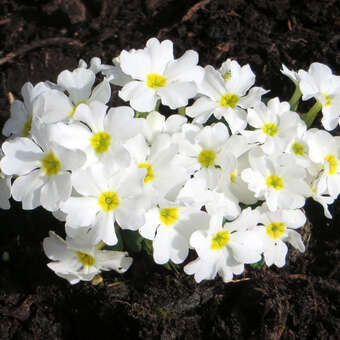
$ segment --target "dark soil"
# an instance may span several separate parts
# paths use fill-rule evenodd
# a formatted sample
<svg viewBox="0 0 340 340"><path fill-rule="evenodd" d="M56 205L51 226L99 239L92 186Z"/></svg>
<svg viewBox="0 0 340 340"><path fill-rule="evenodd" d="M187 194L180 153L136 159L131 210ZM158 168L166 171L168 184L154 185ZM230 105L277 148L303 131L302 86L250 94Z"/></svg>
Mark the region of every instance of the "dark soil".
<svg viewBox="0 0 340 340"><path fill-rule="evenodd" d="M85 283L72 286L57 277L46 266L47 260L40 245L50 229L61 231L62 227L50 214L40 209L22 212L20 204L13 202L11 211L0 211L0 256L6 250L10 255L9 261L0 260L0 339L193 339L339 339L340 329L339 296L339 233L340 207L338 203L332 208L333 220L326 220L319 205L309 202L306 209L311 222L311 233L306 233L307 251L303 254L289 253L288 265L281 270L263 267L259 272L250 268L238 281L224 285L220 279L199 284L184 274L177 275L153 263L146 255L136 254L134 264L128 273L121 276L112 272L103 274L104 284L97 286ZM103 63L108 63L124 49L142 48L149 37L155 36L162 40L168 38L174 41L176 54L180 56L187 48L199 51L201 65L211 64L217 66L228 57L235 58L241 64L249 63L257 75L257 84L271 90L271 96L279 95L282 100L288 100L294 87L279 71L282 63L292 69L307 68L315 60L328 64L336 74L340 74L340 3L336 0L295 1L291 0L202 0L114 0L0 0L0 126L9 116L8 92L20 99L20 90L24 82L54 81L62 70L75 68L80 57L87 61L94 56L101 56Z"/></svg>

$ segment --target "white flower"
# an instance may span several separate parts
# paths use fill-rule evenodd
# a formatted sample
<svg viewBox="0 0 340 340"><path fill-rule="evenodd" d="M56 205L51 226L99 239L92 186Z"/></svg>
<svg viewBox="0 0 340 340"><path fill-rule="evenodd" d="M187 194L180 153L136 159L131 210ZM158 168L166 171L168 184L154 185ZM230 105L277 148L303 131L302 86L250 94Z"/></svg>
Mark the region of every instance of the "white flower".
<svg viewBox="0 0 340 340"><path fill-rule="evenodd" d="M23 209L33 209L40 205L50 211L58 210L60 202L67 200L71 193L72 188L70 170L74 171L83 165L86 158L84 153L79 150L70 150L50 141L50 137L49 130L47 126L33 124L32 129L33 140L25 137L18 137L3 143L2 148L5 155L1 160L0 165L3 172L8 175L15 175L19 176L14 180L12 187L12 196L17 201L22 201Z"/></svg>
<svg viewBox="0 0 340 340"><path fill-rule="evenodd" d="M332 74L332 70L326 65L319 63L312 63L308 71L299 70L298 75L301 79L300 83L300 87L302 94L302 99L307 100L314 97L322 106L322 110L323 114L322 123L326 130L334 130L339 121L340 111L340 77Z"/></svg>
<svg viewBox="0 0 340 340"><path fill-rule="evenodd" d="M243 170L241 175L243 180L248 183L249 189L255 193L255 197L259 199L265 199L270 210L274 211L278 209L294 209L302 207L305 202L305 198L312 195L310 187L306 184L306 173L305 169L297 165L289 154L270 158L266 156L257 148L249 152L249 161L251 168Z"/></svg>
<svg viewBox="0 0 340 340"><path fill-rule="evenodd" d="M102 250L98 250L88 240L85 233L78 233L77 238L72 238L67 236L66 241L50 230L49 237L44 239L43 244L44 251L47 257L53 261L46 265L59 276L67 280L72 284L77 284L80 280L85 281L89 281L102 271L114 270L120 273L124 272L129 268L132 263L132 258L126 256L125 252Z"/></svg>
<svg viewBox="0 0 340 340"><path fill-rule="evenodd" d="M207 214L198 209L186 207L175 203L176 202L163 202L146 212L145 217L145 223L139 230L142 236L153 241L153 256L156 263L161 264L165 264L170 260L176 264L181 263L185 260L188 254L189 246L189 239L191 235L195 230L206 227L207 223Z"/></svg>
<svg viewBox="0 0 340 340"><path fill-rule="evenodd" d="M196 100L194 104L186 109L186 115L193 118L196 123L202 124L206 122L212 114L218 119L224 117L233 133L241 131L245 129L247 124L246 119L246 109L255 105L261 100L261 96L267 92L263 89L254 87L247 93L248 89L254 84L255 76L248 65L240 67L237 62L232 62L229 76L226 81L222 75L211 66L206 66L203 80L199 85L199 93L205 95Z"/></svg>
<svg viewBox="0 0 340 340"><path fill-rule="evenodd" d="M140 120L133 118L134 113L132 109L124 106L110 109L106 114L107 106L100 102L94 101L88 105L82 104L79 105L74 115L74 121L70 124L66 124L61 122L56 124L52 127L53 139L57 141L66 147L71 148L77 148L84 151L87 155L87 166L96 162L101 162L113 170L117 168L130 166L130 155L126 149L122 144L130 138L136 135L142 128Z"/></svg>
<svg viewBox="0 0 340 340"><path fill-rule="evenodd" d="M309 155L312 161L319 164L321 172L319 182L321 192L325 193L327 190L331 197L336 198L340 192L340 144L340 137L334 137L329 133L320 129L319 131L309 134L307 141L309 148Z"/></svg>
<svg viewBox="0 0 340 340"><path fill-rule="evenodd" d="M178 133L173 136L173 140L179 147L179 152L180 156L178 160L178 164L181 164L188 169L188 173L191 175L196 172L196 176L202 176L207 180L208 186L213 186L217 183L211 183L210 179L216 178L214 174L217 170L216 166L219 153L229 137L229 133L225 124L221 123L218 123L201 128L192 124L184 124L182 133Z"/></svg>
<svg viewBox="0 0 340 340"><path fill-rule="evenodd" d="M260 222L264 226L257 226L252 230L256 231L263 241L264 247L264 256L265 262L269 267L274 263L277 267L281 267L285 265L285 260L288 249L285 242L290 243L295 248L304 253L305 247L301 238L300 234L294 230L305 225L306 221L306 215L300 210L281 210L274 212L267 211L265 205L258 209L262 213L261 216Z"/></svg>
<svg viewBox="0 0 340 340"><path fill-rule="evenodd" d="M22 98L23 96L24 101L16 100L11 104L10 111L11 112L10 117L5 123L2 130L2 134L7 137L11 135L16 136L26 137L30 136L31 128L32 124L32 120L35 115L33 108L33 103L42 93L51 89L48 83L41 82L34 86L29 82L24 84L21 90Z"/></svg>
<svg viewBox="0 0 340 340"><path fill-rule="evenodd" d="M162 104L174 109L187 105L189 99L195 96L197 92L195 82L202 78L202 71L201 67L197 66L198 60L198 54L194 51L187 51L181 58L174 60L173 53L173 45L171 41L167 40L160 42L155 37L148 40L145 49L129 52L122 50L120 57L120 66L123 72L131 76L134 80L126 84L118 94L124 101L130 101L130 105L136 110L142 112L149 112L155 109L156 103L160 97Z"/></svg>
<svg viewBox="0 0 340 340"><path fill-rule="evenodd" d="M177 145L171 143L171 138L168 134L159 134L155 137L151 146L150 147L141 134L127 141L125 145L129 152L134 162L138 168L146 169L147 171L146 175L144 179L143 194L145 197L146 207L148 206L147 202L152 203L171 194L173 190L181 187L188 177L187 172L184 167L176 163L175 159L178 149ZM170 199L173 197L168 197L166 198Z"/></svg>
<svg viewBox="0 0 340 340"><path fill-rule="evenodd" d="M72 174L72 183L74 188L81 196L72 196L65 202L60 205L61 210L67 214L66 219L66 224L73 228L84 227L91 228L91 237L93 244L103 241L107 244L112 245L117 244L117 239L114 227L115 220L121 228L136 230L144 224L144 220L142 206L138 196L141 192L142 185L146 170L129 168L118 170L112 176L110 171L99 163L85 169L82 169Z"/></svg>
<svg viewBox="0 0 340 340"><path fill-rule="evenodd" d="M60 73L57 81L58 87L42 94L34 103L34 109L38 117L45 123L54 123L59 121L72 120L78 105L83 104L88 104L94 101L99 101L105 104L109 101L111 94L111 90L109 82L105 79L102 81L92 89L92 87L95 81L95 74L89 69L81 67L71 72L67 70ZM67 90L68 95L64 94Z"/></svg>
<svg viewBox="0 0 340 340"><path fill-rule="evenodd" d="M258 213L249 208L244 210L238 219L230 223L226 223L222 226L222 216L217 215L213 215L210 220L209 229L195 231L190 238L190 244L197 252L198 258L184 267L184 271L190 275L194 274L196 282L200 282L205 279L214 279L217 274L221 276L224 282L232 281L233 274L241 274L244 269L244 263L257 263L261 258L261 254L263 250L263 245L261 240L254 231L245 230L257 224L258 217Z"/></svg>
<svg viewBox="0 0 340 340"><path fill-rule="evenodd" d="M290 106L288 102L280 102L278 96L268 101L267 105L260 103L253 109L248 109L248 118L247 116L248 123L256 129L252 131L245 130L241 133L248 137L250 143L256 142L261 144L261 147L266 154L275 154L277 155L284 151L290 141L297 135L306 130L305 123L300 118L297 113L290 111Z"/></svg>

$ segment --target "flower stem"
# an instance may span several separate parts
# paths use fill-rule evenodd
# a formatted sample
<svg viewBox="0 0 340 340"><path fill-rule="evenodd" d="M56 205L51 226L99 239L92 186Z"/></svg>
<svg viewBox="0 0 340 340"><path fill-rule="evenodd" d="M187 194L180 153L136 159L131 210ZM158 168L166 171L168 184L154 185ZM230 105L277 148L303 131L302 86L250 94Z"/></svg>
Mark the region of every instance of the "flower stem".
<svg viewBox="0 0 340 340"><path fill-rule="evenodd" d="M317 115L322 108L322 105L318 100L311 108L307 113L301 115L301 117L305 122L308 128L312 125Z"/></svg>
<svg viewBox="0 0 340 340"><path fill-rule="evenodd" d="M299 103L299 99L301 98L302 94L299 86L297 84L294 92L289 102L292 111L296 111L297 108Z"/></svg>
<svg viewBox="0 0 340 340"><path fill-rule="evenodd" d="M158 111L161 103L161 100L159 99L156 104L154 111Z"/></svg>

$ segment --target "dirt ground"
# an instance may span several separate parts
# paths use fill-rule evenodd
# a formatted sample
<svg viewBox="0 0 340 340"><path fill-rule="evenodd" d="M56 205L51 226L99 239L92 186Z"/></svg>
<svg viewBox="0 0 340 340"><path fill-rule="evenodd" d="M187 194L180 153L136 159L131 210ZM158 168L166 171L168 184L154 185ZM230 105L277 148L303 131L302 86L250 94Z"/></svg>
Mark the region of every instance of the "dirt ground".
<svg viewBox="0 0 340 340"><path fill-rule="evenodd" d="M0 212L0 255L9 252L9 261L0 260L0 339L151 339L334 339L339 339L340 330L339 293L339 238L340 204L336 203L332 208L333 220L326 220L319 205L309 202L306 208L311 224L305 235L307 250L303 255L290 251L288 265L282 269L264 267L259 271L249 268L236 282L225 284L219 279L199 284L184 274L178 275L154 264L145 254L136 254L133 266L126 274L105 273L104 284L99 286L83 283L73 286L55 276L46 266L47 260L43 253L41 244L50 229L60 231L63 227L50 214L40 209L22 212L20 204L12 202L12 210ZM9 115L8 92L20 99L20 90L24 82L54 81L62 70L75 68L80 57L87 61L97 55L107 64L124 49L142 48L149 37L174 40L176 56L180 56L185 50L194 49L200 53L200 64L218 66L228 57L234 58L241 64L249 63L257 76L257 85L271 90L271 95L288 101L294 87L279 71L282 63L293 69L307 68L314 61L328 64L336 74L340 74L340 4L338 0L312 0L308 1L278 0L185 0L45 0L0 0L0 128Z"/></svg>

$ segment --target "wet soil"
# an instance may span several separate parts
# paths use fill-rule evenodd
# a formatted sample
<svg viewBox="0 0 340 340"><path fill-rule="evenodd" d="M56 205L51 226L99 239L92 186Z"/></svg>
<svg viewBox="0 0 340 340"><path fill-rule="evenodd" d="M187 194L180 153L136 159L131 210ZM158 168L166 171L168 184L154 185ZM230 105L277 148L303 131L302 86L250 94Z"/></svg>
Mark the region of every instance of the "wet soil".
<svg viewBox="0 0 340 340"><path fill-rule="evenodd" d="M263 267L259 272L250 268L235 282L224 284L219 280L198 284L185 274L176 274L156 265L144 254L136 254L133 266L127 274L104 273L103 284L96 286L86 282L73 286L55 276L46 266L47 260L40 245L50 229L62 231L62 226L48 213L40 209L22 212L20 204L13 202L11 211L0 211L0 255L7 251L9 259L0 258L0 339L137 339L338 339L340 332L339 293L339 236L340 206L338 202L332 207L333 220L326 220L319 205L308 201L306 209L311 222L310 233L306 233L307 249L304 254L289 253L287 266L281 269ZM257 76L257 84L271 90L271 95L288 101L294 87L279 71L282 63L292 69L307 68L315 60L328 64L336 74L340 74L340 3L336 0L311 0L307 2L288 0L223 0L183 0L52 0L48 1L28 0L0 0L0 127L9 115L9 92L18 99L23 82L55 81L61 70L75 68L80 57L87 61L97 55L107 64L124 49L142 48L149 37L155 36L162 40L167 38L174 41L176 55L180 56L186 49L196 49L200 55L200 64L218 66L229 56L242 64L250 63Z"/></svg>

